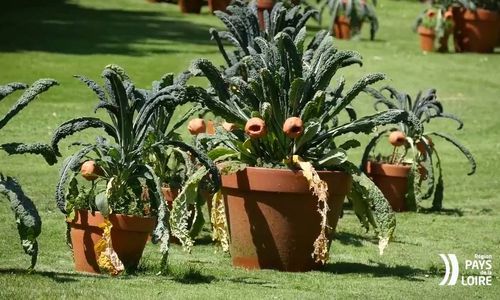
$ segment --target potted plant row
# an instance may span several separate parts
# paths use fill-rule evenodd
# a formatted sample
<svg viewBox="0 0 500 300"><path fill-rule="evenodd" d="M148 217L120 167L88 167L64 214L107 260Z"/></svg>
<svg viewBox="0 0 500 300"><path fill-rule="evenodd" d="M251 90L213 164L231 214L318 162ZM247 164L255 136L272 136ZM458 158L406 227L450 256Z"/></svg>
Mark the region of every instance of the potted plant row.
<svg viewBox="0 0 500 300"><path fill-rule="evenodd" d="M95 117L83 117L70 120L60 125L54 132L52 148L60 156L59 144L64 138L90 128L102 128L108 137L97 137L94 143L76 143L80 148L63 162L56 190L57 207L67 216L69 242L72 246L76 270L95 273L103 272L116 275L126 270L136 269L150 233L154 243L161 242L162 261L161 266L165 271L171 234L180 240L187 248L191 247L187 221L189 204L196 199L189 196L196 189L195 184L210 171L216 187L218 183L218 172L202 153L175 138L169 126L175 108L187 102L196 87L185 86L185 81L189 78L184 72L174 81L171 73L154 83L151 90L137 89L122 68L110 64L103 72L104 87L99 86L95 81L82 76L76 76L97 94L98 102L96 109L104 109L109 115L110 123ZM191 159L195 159L204 167L199 167L179 193L177 202L169 211L160 187L171 182L161 182L166 179L158 176L157 170L163 168L166 162L161 159L169 146ZM184 117L171 128L175 129L182 125Z"/></svg>
<svg viewBox="0 0 500 300"><path fill-rule="evenodd" d="M440 155L435 145L436 139L442 139L450 143L461 151L469 161L471 168L468 175L475 174L476 162L470 151L453 137L445 133L434 131L416 131L402 123L395 127L384 129L375 134L366 146L362 160L362 166L367 174L381 190L387 198L395 211L417 211L419 201L432 198L432 210L441 211L444 194L443 170ZM444 111L442 103L438 100L436 90L432 89L418 95L413 101L409 95L398 91L391 87L385 87L379 91L369 87L364 90L374 97L376 109L380 104L390 109L402 109L411 114L423 124L428 123L435 119L441 118L455 120L458 124L458 129L462 129L463 123L457 116ZM386 98L384 91L388 92L390 96Z"/></svg>
<svg viewBox="0 0 500 300"><path fill-rule="evenodd" d="M0 194L6 197L9 201L16 220L17 227L22 246L25 253L31 256L31 262L29 270L33 270L36 264L38 255L38 244L37 237L41 234L42 221L34 203L24 192L20 184L13 178L0 172ZM25 84L15 82L0 86L0 100L19 90L26 89L11 108L4 115L0 117L0 130L2 129L29 104L40 96L39 95L58 84L54 79L40 79L35 82L29 87ZM42 155L48 164L52 165L57 162L57 158L49 145L40 143L29 144L14 142L0 144L0 149L10 155L31 154Z"/></svg>

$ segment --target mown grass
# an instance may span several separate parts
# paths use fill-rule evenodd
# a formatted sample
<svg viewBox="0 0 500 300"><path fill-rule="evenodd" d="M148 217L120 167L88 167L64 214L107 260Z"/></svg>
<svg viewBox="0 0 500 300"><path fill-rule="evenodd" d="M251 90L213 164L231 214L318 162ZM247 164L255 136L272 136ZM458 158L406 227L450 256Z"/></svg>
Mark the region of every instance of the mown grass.
<svg viewBox="0 0 500 300"><path fill-rule="evenodd" d="M64 217L56 208L53 197L59 167L47 167L39 157L9 157L0 153L1 172L17 177L28 194L35 200L43 219L39 261L34 275L24 273L30 261L22 252L13 218L6 200L0 207L0 229L3 241L0 245L0 298L156 298L385 298L494 298L499 294L500 196L500 180L497 175L500 168L500 152L499 84L500 54L422 54L418 46L418 38L410 28L421 7L416 1L381 1L378 10L381 28L376 41L337 41L338 48L358 50L364 56L364 66L341 70L349 85L367 72L384 72L389 78L386 83L415 95L418 90L435 87L447 110L461 116L466 124L462 131L454 131L454 124L441 120L428 129L445 130L456 136L472 150L478 162L478 173L468 178L466 160L450 145L436 142L444 161L446 190L444 204L446 211L439 213L403 213L397 215L398 225L395 239L383 256L379 256L373 234L364 232L351 211L347 210L338 227L338 236L331 249L332 260L323 271L295 274L270 271L248 271L231 267L229 255L218 252L210 243L206 231L191 255L174 246L170 260L171 272L167 277L156 276L159 255L157 246L147 245L139 273L115 278L74 273L70 251L66 246ZM62 83L41 97L1 132L0 143L12 141L49 141L54 127L72 117L91 114L96 100L88 89L71 77L75 74L83 74L97 79L104 65L115 63L124 67L139 86L146 86L166 72L179 72L187 68L193 59L203 57L222 63L214 44L209 40L208 27L221 25L205 8L202 15L182 16L174 5L152 5L140 0L23 1L4 2L0 15L0 83L19 81L30 83L41 77L52 77ZM438 253L455 253L459 258L463 272L463 260L473 258L474 254L493 254L494 283L491 287L438 286L445 271ZM370 99L362 96L355 104L361 113L372 112ZM1 102L0 115L16 99L12 97ZM355 161L360 158L358 150L350 157ZM310 31L317 30L317 24L310 23ZM94 132L85 136L92 139Z"/></svg>

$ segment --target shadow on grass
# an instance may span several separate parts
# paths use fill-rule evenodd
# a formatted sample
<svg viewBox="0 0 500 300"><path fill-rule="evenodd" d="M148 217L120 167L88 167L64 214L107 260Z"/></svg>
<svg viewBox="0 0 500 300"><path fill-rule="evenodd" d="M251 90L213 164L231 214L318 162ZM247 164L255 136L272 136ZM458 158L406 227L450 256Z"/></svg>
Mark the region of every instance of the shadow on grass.
<svg viewBox="0 0 500 300"><path fill-rule="evenodd" d="M186 284L207 284L213 282L211 281L217 280L215 276L203 274L199 268L192 266L187 266L187 267L178 265L180 266L170 266L169 268L168 277L172 280L179 283Z"/></svg>
<svg viewBox="0 0 500 300"><path fill-rule="evenodd" d="M179 52L165 47L172 43L205 44L212 45L207 26L192 23L180 15L166 16L163 12L139 11L131 11L115 9L95 9L60 0L34 1L22 0L4 2L0 14L0 34L3 38L0 44L0 52L37 51L52 52L68 54L112 54L145 55L151 53L158 53Z"/></svg>
<svg viewBox="0 0 500 300"><path fill-rule="evenodd" d="M438 210L431 208L420 208L419 211L419 213L428 214L445 215L452 216L456 216L460 217L464 216L464 214L463 210L459 209L442 209Z"/></svg>
<svg viewBox="0 0 500 300"><path fill-rule="evenodd" d="M397 265L399 266L389 266L385 264L379 263L373 265L358 263L340 262L331 264L327 264L322 270L324 272L329 272L329 273L342 275L343 274L350 274L371 275L374 277L397 277L404 280L413 281L425 281L422 279L416 277L418 276L422 276L426 274L424 270L407 266Z"/></svg>
<svg viewBox="0 0 500 300"><path fill-rule="evenodd" d="M11 268L7 269L0 269L0 275L21 275L40 276L48 278L54 281L59 283L72 282L79 281L79 279L87 278L98 279L104 279L109 278L108 276L96 274L71 273L67 272L42 271L36 271L30 272L25 269L18 269Z"/></svg>
<svg viewBox="0 0 500 300"><path fill-rule="evenodd" d="M364 243L370 243L376 245L378 244L378 238L373 236L368 236L351 233L345 232L336 232L334 238L335 238L334 242L338 242L343 245L347 245L357 247L362 247ZM399 239L391 240L391 243L395 243L408 245L421 246L421 244L398 240Z"/></svg>

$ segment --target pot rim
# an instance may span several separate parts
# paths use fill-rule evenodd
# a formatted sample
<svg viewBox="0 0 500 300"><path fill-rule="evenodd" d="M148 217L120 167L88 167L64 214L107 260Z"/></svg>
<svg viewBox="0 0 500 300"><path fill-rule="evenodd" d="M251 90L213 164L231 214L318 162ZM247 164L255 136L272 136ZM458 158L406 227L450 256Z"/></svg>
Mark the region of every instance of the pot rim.
<svg viewBox="0 0 500 300"><path fill-rule="evenodd" d="M109 220L116 229L138 232L150 232L156 227L156 218L147 216L142 216L119 214L109 214ZM75 210L75 216L73 220L66 220L67 223L76 228L93 227L97 227L104 222L104 216L98 211L94 211L81 209Z"/></svg>
<svg viewBox="0 0 500 300"><path fill-rule="evenodd" d="M406 178L411 170L411 165L398 165L386 163L382 163L368 160L365 169L367 174L374 175L381 175L391 177L397 177Z"/></svg>
<svg viewBox="0 0 500 300"><path fill-rule="evenodd" d="M264 192L311 194L307 181L303 175L301 170L279 169L256 167L246 167L245 169L232 174L222 176L222 187L223 191L232 190ZM352 182L352 178L350 174L342 171L317 171L321 178L327 182L333 183L329 188L329 194L335 194L346 193L350 190Z"/></svg>

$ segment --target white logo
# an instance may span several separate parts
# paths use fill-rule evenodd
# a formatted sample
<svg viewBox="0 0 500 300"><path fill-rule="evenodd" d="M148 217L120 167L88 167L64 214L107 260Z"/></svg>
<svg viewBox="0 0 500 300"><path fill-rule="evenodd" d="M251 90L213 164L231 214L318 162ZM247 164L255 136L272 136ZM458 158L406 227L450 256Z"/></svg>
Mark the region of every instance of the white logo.
<svg viewBox="0 0 500 300"><path fill-rule="evenodd" d="M477 275L461 276L461 284L464 286L488 286L492 285L492 255L487 255L475 254L473 260L465 260L464 264L465 268L469 272L474 271L478 273ZM443 280L438 284L441 286L447 285L452 286L456 285L460 271L457 256L454 254L439 254L445 265L445 274Z"/></svg>
<svg viewBox="0 0 500 300"><path fill-rule="evenodd" d="M439 254L439 255L442 259L444 261L445 267L446 268L445 275L443 279L440 283L439 285L444 286L448 281L448 285L455 285L457 281L459 273L459 267L457 258L455 254ZM450 272L451 274L451 279L450 276ZM451 266L450 264L451 261Z"/></svg>

